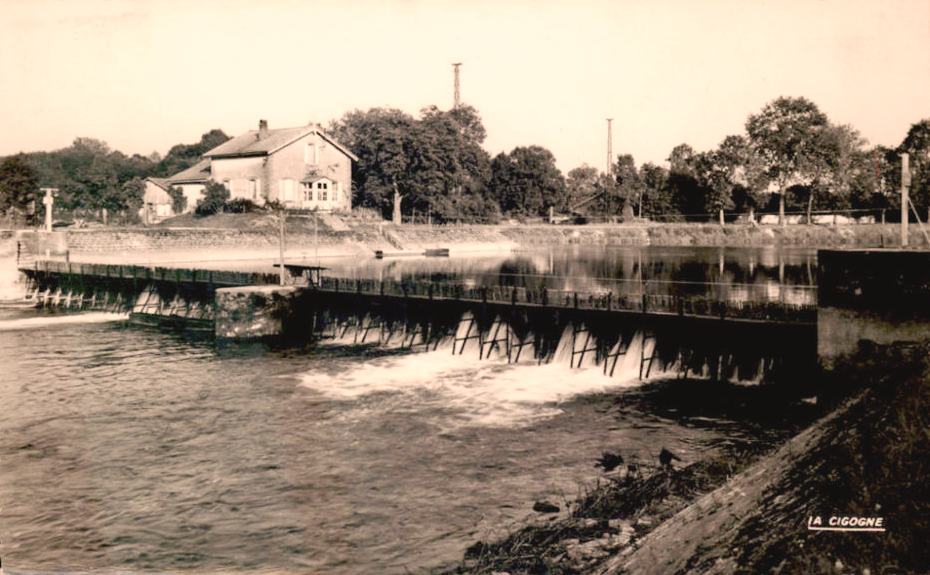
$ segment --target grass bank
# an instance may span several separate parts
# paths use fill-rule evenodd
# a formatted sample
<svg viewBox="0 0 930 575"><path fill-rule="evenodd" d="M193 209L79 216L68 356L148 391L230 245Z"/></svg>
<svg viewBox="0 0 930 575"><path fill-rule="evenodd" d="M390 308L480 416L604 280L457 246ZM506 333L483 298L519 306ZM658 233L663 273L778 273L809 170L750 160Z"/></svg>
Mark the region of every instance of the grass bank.
<svg viewBox="0 0 930 575"><path fill-rule="evenodd" d="M830 413L785 442L774 438L735 442L706 459L680 469L662 469L647 475L602 480L572 505L568 515L528 526L500 541L475 543L452 573L769 573L930 573L930 486L930 359L930 345L898 346L866 350L834 373L820 397L820 409ZM883 533L843 533L807 530L809 516L882 516L888 529Z"/></svg>
<svg viewBox="0 0 930 575"><path fill-rule="evenodd" d="M323 216L318 219L304 216L288 218L288 229L308 239L315 233L329 241L350 241L369 245L374 249L417 249L440 246L478 249L482 246L527 247L543 245L590 245L623 246L651 245L658 246L731 246L868 247L893 247L900 243L900 229L893 224L763 226L746 224L670 223L587 225L409 225L398 226L369 216ZM273 233L277 227L268 222L268 215L259 214L220 214L204 218L181 216L162 223L161 227L263 230ZM926 245L926 241L918 226L911 226L909 242L915 246Z"/></svg>

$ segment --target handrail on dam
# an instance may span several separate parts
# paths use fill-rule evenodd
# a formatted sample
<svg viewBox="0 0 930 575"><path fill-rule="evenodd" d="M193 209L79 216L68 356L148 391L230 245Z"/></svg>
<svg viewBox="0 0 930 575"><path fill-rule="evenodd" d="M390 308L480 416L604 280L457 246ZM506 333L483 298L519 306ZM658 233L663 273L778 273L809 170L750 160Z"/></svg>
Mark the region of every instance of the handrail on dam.
<svg viewBox="0 0 930 575"><path fill-rule="evenodd" d="M590 310L617 311L755 321L794 323L814 323L816 319L817 305L780 302L764 302L732 301L681 295L636 293L620 294L611 291L583 292L543 288L537 290L520 287L498 286L471 286L463 283L358 279L329 277L323 276L314 288L323 291L337 293L354 293L362 295L414 298L430 300L455 300L514 305L557 307Z"/></svg>
<svg viewBox="0 0 930 575"><path fill-rule="evenodd" d="M216 270L152 267L132 265L77 263L50 260L34 261L32 266L21 267L21 271L89 276L118 279L133 279L145 281L157 281L183 283L198 283L222 286L238 286L276 284L280 281L278 274Z"/></svg>

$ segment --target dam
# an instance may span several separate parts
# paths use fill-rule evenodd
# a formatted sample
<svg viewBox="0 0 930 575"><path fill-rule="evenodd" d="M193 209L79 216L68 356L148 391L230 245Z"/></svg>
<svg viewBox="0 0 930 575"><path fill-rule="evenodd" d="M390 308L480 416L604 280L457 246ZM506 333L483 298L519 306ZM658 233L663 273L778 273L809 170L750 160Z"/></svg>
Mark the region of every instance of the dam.
<svg viewBox="0 0 930 575"><path fill-rule="evenodd" d="M220 339L276 338L291 341L351 338L352 343L413 350L435 350L445 344L453 354L474 353L480 360L494 355L509 363L567 361L572 368L596 365L612 378L620 360L633 353L640 379L648 378L654 371L671 372L680 377L703 376L724 380L796 379L816 365L816 306L801 303L728 301L704 296L649 293L644 285L625 286L620 290L583 291L509 286L476 286L460 280L427 281L347 278L323 274L320 266L286 265L287 285L281 285L277 274L119 265L84 264L45 260L19 268L27 279L27 299L36 305L71 310L96 309L127 312L136 322L212 331Z"/></svg>

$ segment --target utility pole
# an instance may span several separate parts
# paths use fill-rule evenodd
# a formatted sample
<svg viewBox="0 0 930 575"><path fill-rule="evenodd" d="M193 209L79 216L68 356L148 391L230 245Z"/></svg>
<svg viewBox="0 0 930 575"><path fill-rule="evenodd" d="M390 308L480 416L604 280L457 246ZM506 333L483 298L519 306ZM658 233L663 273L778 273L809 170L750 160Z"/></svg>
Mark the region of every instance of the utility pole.
<svg viewBox="0 0 930 575"><path fill-rule="evenodd" d="M280 266L279 273L279 282L281 286L284 286L286 282L285 257L285 246L286 232L285 228L286 224L286 213L284 209L281 209L279 213L279 262Z"/></svg>
<svg viewBox="0 0 930 575"><path fill-rule="evenodd" d="M909 216L908 209L910 200L909 199L910 174L909 165L909 153L900 153L901 163L901 247L908 247L908 222Z"/></svg>
<svg viewBox="0 0 930 575"><path fill-rule="evenodd" d="M453 63L452 65L454 69L454 104L453 109L458 109L460 106L460 67L463 63L459 62L457 63Z"/></svg>
<svg viewBox="0 0 930 575"><path fill-rule="evenodd" d="M612 141L612 118L607 118L607 168L606 172L609 177L613 175L613 164Z"/></svg>
<svg viewBox="0 0 930 575"><path fill-rule="evenodd" d="M607 118L607 165L606 170L607 178L606 203L605 201L607 216L609 219L610 213L614 185L613 172L612 132L612 118Z"/></svg>

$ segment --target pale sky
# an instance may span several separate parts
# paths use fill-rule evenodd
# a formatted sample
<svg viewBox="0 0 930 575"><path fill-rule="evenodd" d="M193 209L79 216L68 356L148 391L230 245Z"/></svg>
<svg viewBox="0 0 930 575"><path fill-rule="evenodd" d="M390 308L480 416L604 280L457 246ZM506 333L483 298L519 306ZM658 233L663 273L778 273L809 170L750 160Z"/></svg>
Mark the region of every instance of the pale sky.
<svg viewBox="0 0 930 575"><path fill-rule="evenodd" d="M274 128L330 121L355 108L394 107L415 114L428 104L451 108L453 91L452 62L462 62L462 99L480 110L488 135L484 146L493 155L520 145L542 145L553 151L563 172L584 162L603 169L606 159L606 117L614 117L613 152L633 154L637 161L664 162L673 146L685 142L700 150L715 147L727 134L742 132L746 117L780 95L809 97L835 122L852 124L873 144L898 145L911 124L930 115L930 0L576 0L572 1L474 0L350 0L94 1L0 0L0 154L62 148L78 136L95 137L126 153L165 153L172 144L197 142L202 133L217 127L232 135L254 128L262 117Z"/></svg>

